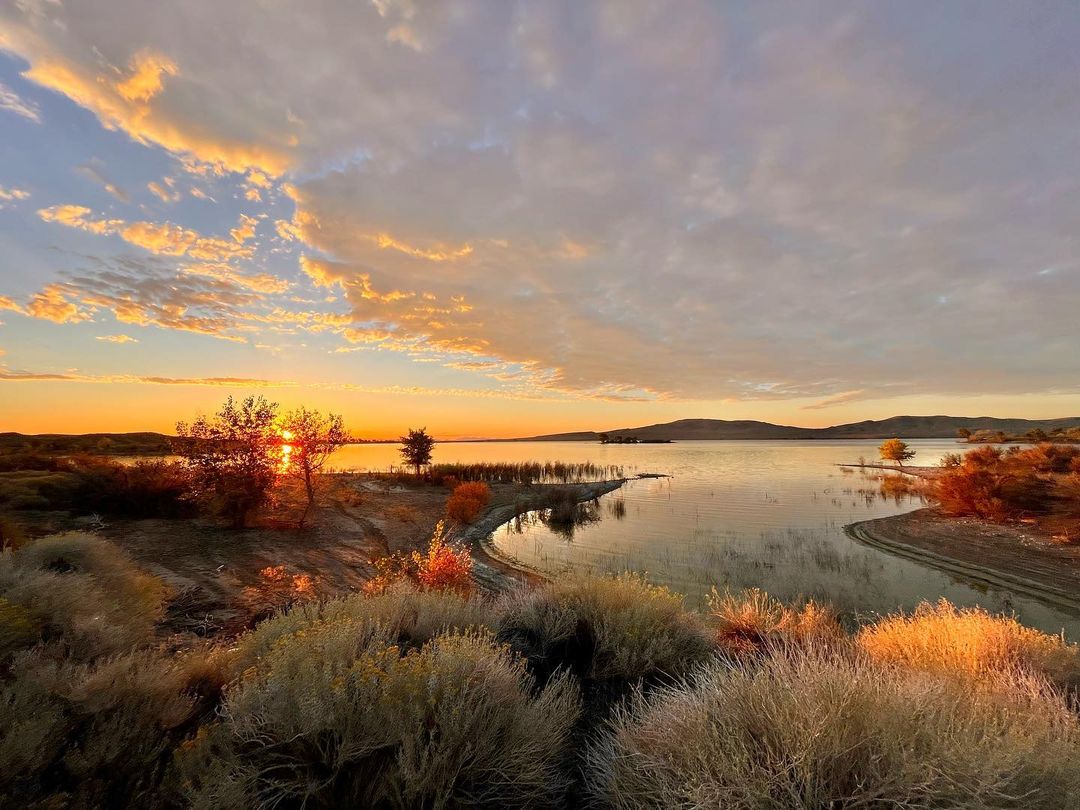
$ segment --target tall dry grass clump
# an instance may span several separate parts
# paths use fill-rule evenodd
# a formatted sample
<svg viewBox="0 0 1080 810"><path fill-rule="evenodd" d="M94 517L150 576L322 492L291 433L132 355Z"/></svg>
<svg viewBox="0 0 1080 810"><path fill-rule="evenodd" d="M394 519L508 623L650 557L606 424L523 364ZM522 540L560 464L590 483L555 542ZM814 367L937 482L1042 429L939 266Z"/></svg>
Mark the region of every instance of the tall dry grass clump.
<svg viewBox="0 0 1080 810"><path fill-rule="evenodd" d="M1080 687L1080 648L1061 639L1024 626L1012 618L992 615L980 608L959 608L942 599L937 604L921 603L912 615L891 615L860 630L855 642L874 661L927 671L974 678L1018 669L1042 675L1062 687Z"/></svg>
<svg viewBox="0 0 1080 810"><path fill-rule="evenodd" d="M220 722L203 730L180 757L177 785L191 807L310 806L337 807L533 807L558 805L568 781L563 766L569 734L580 710L577 689L567 677L559 677L537 692L523 661L480 632L441 636L403 654L382 625L342 617L281 638L228 690Z"/></svg>
<svg viewBox="0 0 1080 810"><path fill-rule="evenodd" d="M648 584L642 576L626 574L616 577L579 576L563 578L529 591L520 591L505 596L496 604L498 637L525 654L539 673L546 674L565 667L590 680L634 681L647 676L680 674L707 658L713 650L699 616L684 609L682 597L668 589Z"/></svg>
<svg viewBox="0 0 1080 810"><path fill-rule="evenodd" d="M1075 714L1043 680L1023 674L974 690L956 681L894 667L884 667L837 650L773 650L756 666L720 662L698 672L685 685L665 687L617 709L603 733L587 749L586 785L600 805L618 808L838 808L1067 808L1080 801L1080 725Z"/></svg>
<svg viewBox="0 0 1080 810"><path fill-rule="evenodd" d="M775 643L789 644L833 643L843 639L844 635L833 609L829 606L810 600L796 606L785 605L759 589L752 589L736 594L716 592L715 588L709 596L710 617L715 627L715 638L720 648L734 654L753 653Z"/></svg>

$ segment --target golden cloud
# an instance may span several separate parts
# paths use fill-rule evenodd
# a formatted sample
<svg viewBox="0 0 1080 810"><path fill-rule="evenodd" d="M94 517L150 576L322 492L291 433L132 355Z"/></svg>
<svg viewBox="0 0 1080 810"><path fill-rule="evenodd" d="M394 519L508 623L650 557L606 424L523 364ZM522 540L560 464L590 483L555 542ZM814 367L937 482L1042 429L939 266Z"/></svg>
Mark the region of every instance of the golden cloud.
<svg viewBox="0 0 1080 810"><path fill-rule="evenodd" d="M470 255L473 251L472 245L466 244L458 248L451 248L439 245L431 249L425 249L413 246L394 238L389 233L378 233L371 238L380 249L392 249L416 257L436 262L453 261Z"/></svg>
<svg viewBox="0 0 1080 810"><path fill-rule="evenodd" d="M240 217L240 224L229 231L234 241L241 244L253 238L255 234L255 229L258 222L257 218L241 214Z"/></svg>
<svg viewBox="0 0 1080 810"><path fill-rule="evenodd" d="M56 223L100 235L118 235L127 242L157 255L172 256L185 256L204 261L225 261L231 259L249 258L253 252L251 248L238 245L238 235L254 234L255 219L242 214L239 227L231 231L234 241L202 236L197 232L169 222L159 223L140 221L129 223L119 219L95 219L90 216L91 210L84 206L66 204L52 206L38 211L39 218L47 222Z"/></svg>
<svg viewBox="0 0 1080 810"><path fill-rule="evenodd" d="M87 320L91 317L89 313L80 310L76 304L69 300L71 293L62 284L55 283L48 285L32 298L25 311L31 316L59 323L79 322Z"/></svg>
<svg viewBox="0 0 1080 810"><path fill-rule="evenodd" d="M32 64L23 76L42 86L62 94L94 113L106 128L122 130L139 143L154 143L172 152L192 156L200 162L220 165L232 171L243 172L254 166L272 177L283 174L291 163L287 148L260 141L245 141L219 137L207 130L194 127L178 114L173 114L158 103L167 92L165 77L180 78L182 73L173 61L160 53L144 50L135 55L119 81L113 72L98 73L53 51L41 53L41 42L35 39L20 46L8 43Z"/></svg>
<svg viewBox="0 0 1080 810"><path fill-rule="evenodd" d="M97 336L96 340L117 344L138 343L138 339L126 334L118 334L114 335L109 335Z"/></svg>

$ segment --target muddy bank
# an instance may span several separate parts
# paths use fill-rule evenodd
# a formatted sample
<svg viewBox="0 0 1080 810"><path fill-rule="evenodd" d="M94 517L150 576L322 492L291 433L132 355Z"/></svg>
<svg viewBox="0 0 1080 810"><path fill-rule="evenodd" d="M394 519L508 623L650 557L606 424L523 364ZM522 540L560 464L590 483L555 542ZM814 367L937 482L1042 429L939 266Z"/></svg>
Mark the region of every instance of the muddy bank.
<svg viewBox="0 0 1080 810"><path fill-rule="evenodd" d="M945 515L935 507L900 515L855 523L844 527L845 532L854 539L884 551L915 560L955 575L1024 595L1080 614L1080 546L1056 545L1039 532L1023 525L1002 525L976 518L956 518Z"/></svg>
<svg viewBox="0 0 1080 810"><path fill-rule="evenodd" d="M469 544L474 560L474 577L483 589L496 592L523 583L534 584L545 580L546 576L538 570L500 552L492 541L492 534L502 525L522 514L547 506L547 497L554 490L573 492L579 504L587 502L621 488L627 479L616 479L605 481L573 484L537 485L517 490L513 502L496 502L474 523L458 533L456 538Z"/></svg>

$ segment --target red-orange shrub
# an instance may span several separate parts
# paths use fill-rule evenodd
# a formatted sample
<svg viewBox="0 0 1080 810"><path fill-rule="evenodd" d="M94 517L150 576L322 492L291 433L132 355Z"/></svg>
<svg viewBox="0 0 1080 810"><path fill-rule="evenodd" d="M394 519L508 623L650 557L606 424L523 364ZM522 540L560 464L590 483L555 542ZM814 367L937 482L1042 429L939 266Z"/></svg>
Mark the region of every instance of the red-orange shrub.
<svg viewBox="0 0 1080 810"><path fill-rule="evenodd" d="M366 584L364 589L367 594L380 594L395 581L410 580L426 590L451 590L467 597L473 591L472 570L472 558L467 548L455 547L445 540L445 524L440 520L425 552L390 555L374 561L376 576Z"/></svg>
<svg viewBox="0 0 1080 810"><path fill-rule="evenodd" d="M446 514L453 520L463 523L473 523L490 501L491 494L488 486L482 482L468 482L457 485L447 503Z"/></svg>
<svg viewBox="0 0 1080 810"><path fill-rule="evenodd" d="M960 465L948 465L934 486L934 496L947 513L962 516L976 516L999 521L1045 512L1054 498L1054 474L1066 473L1076 457L1076 449L1046 444L1026 450L1012 448L1006 453L995 447L982 447L967 454Z"/></svg>

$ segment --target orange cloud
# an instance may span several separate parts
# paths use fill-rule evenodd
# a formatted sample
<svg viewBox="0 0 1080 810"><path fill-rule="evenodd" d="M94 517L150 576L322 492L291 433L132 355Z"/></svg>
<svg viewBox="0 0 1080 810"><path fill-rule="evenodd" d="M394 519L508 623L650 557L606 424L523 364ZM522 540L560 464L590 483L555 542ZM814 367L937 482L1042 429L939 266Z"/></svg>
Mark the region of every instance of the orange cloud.
<svg viewBox="0 0 1080 810"><path fill-rule="evenodd" d="M125 334L118 334L114 335L109 335L97 336L96 340L117 344L138 343L138 339Z"/></svg>
<svg viewBox="0 0 1080 810"><path fill-rule="evenodd" d="M167 109L159 101L169 93L164 78L181 79L181 71L173 61L162 54L144 50L135 55L118 81L111 72L99 73L44 46L38 38L30 36L18 43L13 35L7 45L23 55L32 65L24 74L27 79L66 96L95 114L106 128L122 130L139 143L154 143L172 152L194 156L200 162L222 165L229 170L242 172L254 166L272 176L283 174L291 162L287 147L261 141L247 141L215 136L210 131L192 126L185 116Z"/></svg>
<svg viewBox="0 0 1080 810"><path fill-rule="evenodd" d="M178 72L176 65L166 57L149 50L143 50L136 54L131 61L129 76L122 81L115 83L115 87L120 96L130 102L147 102L160 93L163 87L162 75L175 76Z"/></svg>
<svg viewBox="0 0 1080 810"><path fill-rule="evenodd" d="M241 244L254 237L256 227L258 220L254 217L240 214L240 223L237 227L230 230L230 234L234 241Z"/></svg>
<svg viewBox="0 0 1080 810"><path fill-rule="evenodd" d="M76 205L56 205L38 211L39 217L43 220L101 235L113 234L118 235L127 242L157 255L174 256L185 256L204 261L224 261L236 258L249 258L253 252L251 248L239 245L238 235L254 234L255 219L241 214L241 224L230 232L234 241L202 236L197 232L169 222L159 223L140 221L129 223L119 219L93 219L89 208Z"/></svg>
<svg viewBox="0 0 1080 810"><path fill-rule="evenodd" d="M474 251L470 244L465 244L459 248L447 248L443 246L437 246L432 249L424 249L413 246L398 240L387 233L378 233L372 238L380 249L392 249L416 257L436 262L451 261L468 256Z"/></svg>
<svg viewBox="0 0 1080 810"><path fill-rule="evenodd" d="M26 312L31 316L59 323L78 322L87 320L91 317L68 299L70 293L60 284L49 284L35 295L26 308Z"/></svg>

